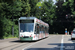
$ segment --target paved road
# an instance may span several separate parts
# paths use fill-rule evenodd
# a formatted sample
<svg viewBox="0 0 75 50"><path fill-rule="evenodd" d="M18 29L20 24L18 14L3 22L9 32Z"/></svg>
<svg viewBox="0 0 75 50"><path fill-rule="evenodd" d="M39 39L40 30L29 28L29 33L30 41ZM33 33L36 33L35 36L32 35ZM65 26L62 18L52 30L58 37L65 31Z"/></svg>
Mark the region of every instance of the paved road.
<svg viewBox="0 0 75 50"><path fill-rule="evenodd" d="M75 40L71 40L71 36L69 35L50 35L49 37L35 42L21 42L17 39L9 40L0 40L0 50L75 50Z"/></svg>
<svg viewBox="0 0 75 50"><path fill-rule="evenodd" d="M28 47L23 49L24 50L75 50L75 41L74 43L75 40L71 40L71 36L61 35L55 35L53 36L48 38L42 41L36 43Z"/></svg>

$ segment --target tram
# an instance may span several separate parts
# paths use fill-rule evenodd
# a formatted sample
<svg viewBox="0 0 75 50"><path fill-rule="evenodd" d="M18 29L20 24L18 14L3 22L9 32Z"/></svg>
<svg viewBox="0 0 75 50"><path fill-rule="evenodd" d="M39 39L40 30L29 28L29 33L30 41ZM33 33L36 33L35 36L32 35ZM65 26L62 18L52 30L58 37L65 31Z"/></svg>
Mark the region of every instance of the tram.
<svg viewBox="0 0 75 50"><path fill-rule="evenodd" d="M49 27L49 25L41 20L40 20L35 17L20 17L19 20L19 37L21 41L33 41L41 39L49 36L49 31L48 33Z"/></svg>

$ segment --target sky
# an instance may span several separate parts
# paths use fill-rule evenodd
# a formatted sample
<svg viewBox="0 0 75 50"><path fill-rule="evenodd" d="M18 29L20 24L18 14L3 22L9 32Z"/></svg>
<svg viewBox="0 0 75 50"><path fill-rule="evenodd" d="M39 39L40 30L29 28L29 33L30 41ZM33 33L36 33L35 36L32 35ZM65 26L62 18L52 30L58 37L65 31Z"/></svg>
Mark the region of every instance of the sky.
<svg viewBox="0 0 75 50"><path fill-rule="evenodd" d="M53 0L55 5L56 1L56 0Z"/></svg>
<svg viewBox="0 0 75 50"><path fill-rule="evenodd" d="M56 0L53 0L55 5L56 1ZM49 0L46 0L47 1ZM43 0L43 1L44 1L44 0Z"/></svg>

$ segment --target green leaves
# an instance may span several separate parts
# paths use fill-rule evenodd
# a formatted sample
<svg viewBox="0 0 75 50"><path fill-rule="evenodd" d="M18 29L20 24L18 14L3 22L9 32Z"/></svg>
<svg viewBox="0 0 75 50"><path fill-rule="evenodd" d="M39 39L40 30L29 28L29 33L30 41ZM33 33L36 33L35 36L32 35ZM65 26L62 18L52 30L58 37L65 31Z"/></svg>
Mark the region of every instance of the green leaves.
<svg viewBox="0 0 75 50"><path fill-rule="evenodd" d="M52 22L53 24L53 19L55 15L55 6L52 5L52 1L46 2L44 2L40 3L42 2L37 2L40 0L17 0L19 1L15 0L14 1L10 1L0 2L0 23L3 23L0 25L4 27L0 28L0 30L2 29L2 31L1 31L0 32L4 35L1 36L7 36L11 35L12 30L11 29L12 25L14 25L14 32L17 37L18 35L18 25L17 27L18 23L18 18L22 16L29 17L33 15L34 16L38 18L41 16L41 19L47 23L51 24ZM12 17L14 18L13 21L14 20L12 23ZM40 10L39 7L39 6L41 6ZM47 14L44 14L45 13ZM43 15L45 16L42 16Z"/></svg>
<svg viewBox="0 0 75 50"><path fill-rule="evenodd" d="M45 2L46 7L46 11L49 18L49 20L53 18L55 15L55 10L54 6L52 6L51 2Z"/></svg>
<svg viewBox="0 0 75 50"><path fill-rule="evenodd" d="M75 11L71 12L75 15Z"/></svg>
<svg viewBox="0 0 75 50"><path fill-rule="evenodd" d="M40 6L42 6L42 4L43 3L39 2L35 5L39 7Z"/></svg>
<svg viewBox="0 0 75 50"><path fill-rule="evenodd" d="M66 2L61 5L65 6L69 3L67 2Z"/></svg>
<svg viewBox="0 0 75 50"><path fill-rule="evenodd" d="M14 25L14 30L15 36L18 36L18 25L17 27L18 23L18 18L21 16L30 16L31 8L29 2L29 0L25 1L19 1L16 0L12 2L11 0L10 2L12 3L7 2L9 1L3 2L0 2L0 21L1 25L0 26L2 26L2 28L0 28L0 30L3 30L1 31L0 32L1 33L3 34L0 34L0 39L2 37L6 37L13 34L11 34L12 30L12 26ZM12 17L14 21L10 21L12 20ZM15 18L15 19L14 20L14 18Z"/></svg>

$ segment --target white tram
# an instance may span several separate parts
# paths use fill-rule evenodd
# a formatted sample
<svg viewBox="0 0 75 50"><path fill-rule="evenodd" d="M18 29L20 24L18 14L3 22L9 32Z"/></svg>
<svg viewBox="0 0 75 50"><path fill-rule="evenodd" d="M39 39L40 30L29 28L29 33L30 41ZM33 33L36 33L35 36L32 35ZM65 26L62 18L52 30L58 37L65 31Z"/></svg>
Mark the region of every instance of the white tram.
<svg viewBox="0 0 75 50"><path fill-rule="evenodd" d="M19 37L21 41L29 41L38 40L49 36L49 31L48 33L49 27L50 26L46 23L40 20L35 17L20 17L19 20Z"/></svg>

